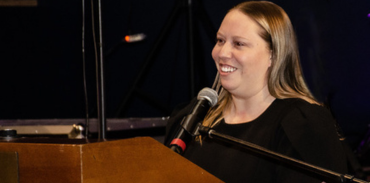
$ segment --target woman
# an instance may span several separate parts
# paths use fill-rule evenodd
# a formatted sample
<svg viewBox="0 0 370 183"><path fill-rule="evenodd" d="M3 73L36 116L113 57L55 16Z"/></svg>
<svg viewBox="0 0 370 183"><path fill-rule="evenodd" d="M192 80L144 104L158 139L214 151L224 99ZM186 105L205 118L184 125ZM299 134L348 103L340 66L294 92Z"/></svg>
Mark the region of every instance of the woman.
<svg viewBox="0 0 370 183"><path fill-rule="evenodd" d="M253 143L279 153L325 168L341 173L346 173L347 169L345 155L334 127L334 122L329 112L316 101L308 89L303 79L299 61L299 55L294 31L288 16L282 8L270 2L260 1L243 2L231 9L224 18L217 34L217 42L213 50L212 55L219 73L218 81L219 103L211 109L202 124L211 127L216 131ZM184 157L226 182L322 182L313 175L299 171L268 159L235 146L214 140L205 138L204 140L193 142L184 153ZM172 127L177 126L182 117L189 112L194 102L189 106L172 116L169 121L169 131L173 131Z"/></svg>

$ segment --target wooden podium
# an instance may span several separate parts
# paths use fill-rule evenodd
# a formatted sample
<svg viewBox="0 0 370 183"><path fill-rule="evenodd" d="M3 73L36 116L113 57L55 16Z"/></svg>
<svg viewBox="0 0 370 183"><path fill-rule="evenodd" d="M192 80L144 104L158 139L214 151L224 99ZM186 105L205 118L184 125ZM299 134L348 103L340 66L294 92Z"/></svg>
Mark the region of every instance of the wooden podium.
<svg viewBox="0 0 370 183"><path fill-rule="evenodd" d="M18 169L18 177L20 183L26 183L30 182L35 183L43 182L50 183L103 183L126 182L132 183L141 182L158 182L162 183L171 182L223 182L212 175L186 159L172 151L157 141L149 137L138 137L129 139L100 142L92 142L72 141L75 139L69 139L67 143L62 142L52 143L46 141L40 143L36 140L28 142L22 142L28 140L14 141L4 141L0 142L0 153L6 153L15 159L10 167L2 167L9 171Z"/></svg>

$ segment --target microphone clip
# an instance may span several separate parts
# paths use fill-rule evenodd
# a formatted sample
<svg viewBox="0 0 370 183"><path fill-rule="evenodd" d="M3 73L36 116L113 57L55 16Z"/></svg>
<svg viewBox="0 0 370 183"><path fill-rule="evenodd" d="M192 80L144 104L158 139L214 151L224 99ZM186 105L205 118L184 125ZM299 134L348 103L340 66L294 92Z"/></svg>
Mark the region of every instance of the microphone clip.
<svg viewBox="0 0 370 183"><path fill-rule="evenodd" d="M187 116L183 118L183 119L180 125L181 125L182 128L189 134L194 138L195 137L200 135L199 130L199 129L202 125L201 122L198 122L195 127L191 126L193 125L193 122L191 121L193 114L191 114Z"/></svg>

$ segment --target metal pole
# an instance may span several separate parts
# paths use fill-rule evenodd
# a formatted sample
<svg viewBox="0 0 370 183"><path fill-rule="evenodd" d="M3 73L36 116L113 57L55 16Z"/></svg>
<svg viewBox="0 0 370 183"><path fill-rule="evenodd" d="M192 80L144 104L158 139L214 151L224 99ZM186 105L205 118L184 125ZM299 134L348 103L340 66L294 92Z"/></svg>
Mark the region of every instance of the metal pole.
<svg viewBox="0 0 370 183"><path fill-rule="evenodd" d="M193 30L194 32L193 23L192 0L188 0L188 7L187 5L188 11L188 43L189 55L190 73L190 97L194 97L195 95L195 70L194 72L195 67L194 62L194 37Z"/></svg>
<svg viewBox="0 0 370 183"><path fill-rule="evenodd" d="M100 91L100 102L98 108L98 109L100 112L99 120L100 124L100 130L99 139L101 139L105 140L106 138L106 124L105 107L105 103L104 76L104 69L103 54L103 50L102 31L102 24L101 5L101 0L98 0L98 12L99 20L98 18L99 24L99 71Z"/></svg>

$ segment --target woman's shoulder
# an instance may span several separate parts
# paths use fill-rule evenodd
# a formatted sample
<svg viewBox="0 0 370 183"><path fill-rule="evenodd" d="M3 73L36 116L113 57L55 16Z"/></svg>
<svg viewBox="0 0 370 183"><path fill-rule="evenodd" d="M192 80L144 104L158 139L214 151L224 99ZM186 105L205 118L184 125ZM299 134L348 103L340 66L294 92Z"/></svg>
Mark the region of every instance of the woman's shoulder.
<svg viewBox="0 0 370 183"><path fill-rule="evenodd" d="M332 163L337 160L345 158L344 155L335 126L335 121L328 109L322 106L315 104L311 104L301 99L284 99L283 102L288 106L282 119L281 124L283 130L287 137L304 161L342 172L345 170L345 166L340 161L338 164Z"/></svg>
<svg viewBox="0 0 370 183"><path fill-rule="evenodd" d="M281 107L288 117L291 116L295 118L299 117L306 118L317 118L321 119L330 120L332 119L332 116L329 110L325 107L317 104L313 104L306 101L302 99L296 98L290 98L286 99L277 99L280 104L280 108Z"/></svg>
<svg viewBox="0 0 370 183"><path fill-rule="evenodd" d="M297 132L297 129L303 129L306 131L325 132L328 128L330 129L334 127L335 123L334 119L332 115L328 109L320 105L310 103L304 100L295 98L289 99L280 99L280 102L283 103L284 108L282 110L281 124L285 129Z"/></svg>
<svg viewBox="0 0 370 183"><path fill-rule="evenodd" d="M288 98L284 99L275 99L277 100L283 105L285 105L297 108L304 108L317 107L321 107L321 106L316 104L312 104L305 100L298 98Z"/></svg>

